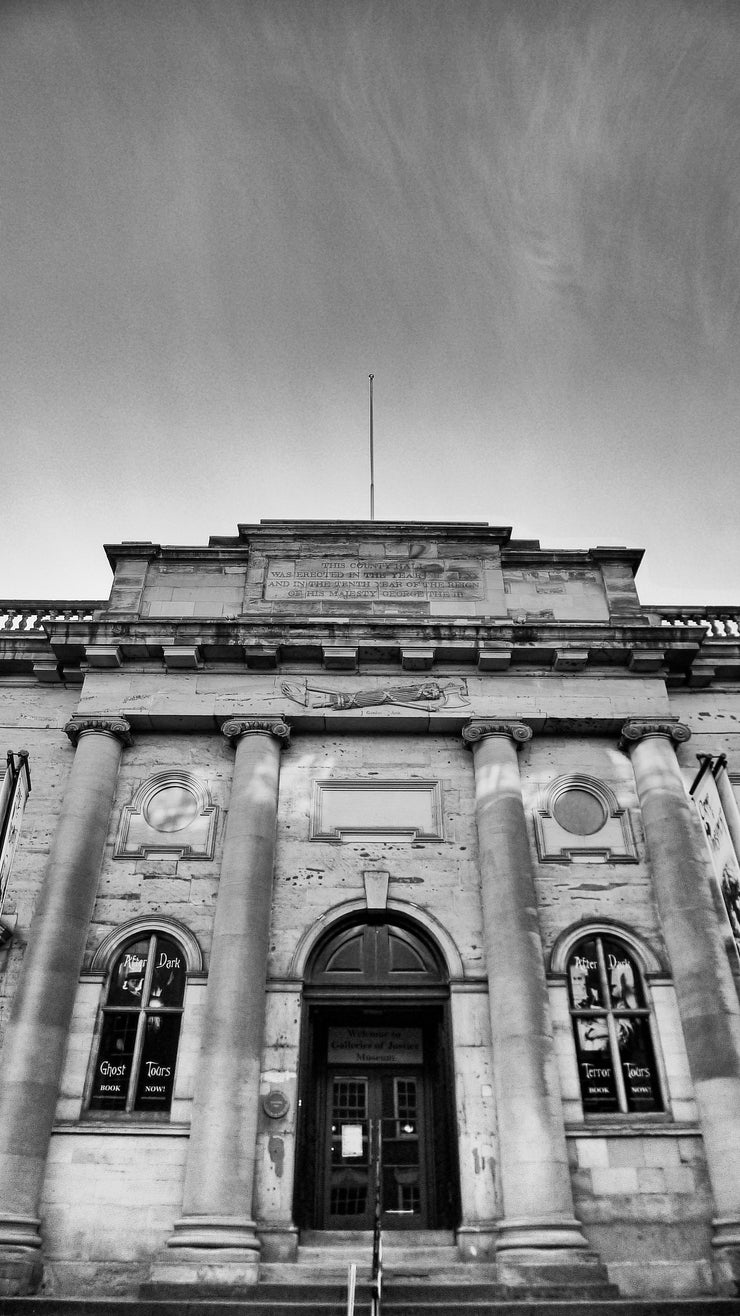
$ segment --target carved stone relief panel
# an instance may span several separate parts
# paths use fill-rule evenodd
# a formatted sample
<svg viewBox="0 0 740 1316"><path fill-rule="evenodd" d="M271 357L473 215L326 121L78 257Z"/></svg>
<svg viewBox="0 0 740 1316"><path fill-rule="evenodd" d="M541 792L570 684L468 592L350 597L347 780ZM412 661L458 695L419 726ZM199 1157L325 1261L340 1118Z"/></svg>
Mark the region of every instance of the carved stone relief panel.
<svg viewBox="0 0 740 1316"><path fill-rule="evenodd" d="M218 807L213 804L207 787L192 774L184 770L169 770L151 776L139 787L130 804L123 807L114 850L114 858L145 857L153 853L165 853L183 858L213 859Z"/></svg>

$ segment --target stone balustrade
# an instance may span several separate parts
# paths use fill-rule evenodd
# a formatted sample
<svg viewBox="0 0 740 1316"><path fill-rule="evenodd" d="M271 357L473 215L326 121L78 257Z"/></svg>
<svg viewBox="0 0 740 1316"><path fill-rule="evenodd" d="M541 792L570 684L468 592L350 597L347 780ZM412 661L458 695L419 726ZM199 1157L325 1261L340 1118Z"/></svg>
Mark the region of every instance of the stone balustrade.
<svg viewBox="0 0 740 1316"><path fill-rule="evenodd" d="M735 607L726 605L674 606L648 605L645 610L658 616L663 627L678 628L689 626L703 626L712 639L725 639L737 642L740 638L740 606Z"/></svg>
<svg viewBox="0 0 740 1316"><path fill-rule="evenodd" d="M46 622L91 621L94 613L106 608L106 600L88 600L0 599L0 630L30 633L43 630ZM657 617L661 625L668 627L702 626L715 638L740 639L740 605L673 605L645 604L643 611Z"/></svg>
<svg viewBox="0 0 740 1316"><path fill-rule="evenodd" d="M105 601L89 600L0 600L0 632L23 634L44 633L47 624L71 621L84 622L91 621L94 612L105 607Z"/></svg>

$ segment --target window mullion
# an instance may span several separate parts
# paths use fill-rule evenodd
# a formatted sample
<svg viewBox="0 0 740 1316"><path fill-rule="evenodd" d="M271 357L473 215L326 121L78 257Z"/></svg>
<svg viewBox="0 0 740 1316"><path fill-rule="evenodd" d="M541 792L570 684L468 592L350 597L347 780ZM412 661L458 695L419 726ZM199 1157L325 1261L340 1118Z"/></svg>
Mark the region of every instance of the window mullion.
<svg viewBox="0 0 740 1316"><path fill-rule="evenodd" d="M128 1114L133 1110L136 1090L137 1090L139 1071L144 1042L144 1037L146 1026L146 1011L142 1009L139 1013L137 1024L137 1030L131 1067L131 1072L125 1110Z"/></svg>
<svg viewBox="0 0 740 1316"><path fill-rule="evenodd" d="M131 1067L131 1072L125 1110L128 1114L133 1110L139 1078L139 1072L144 1045L147 1017L147 1007L151 990L151 986L155 963L156 941L156 934L151 934L147 962L141 996L141 1006L137 1026L137 1030Z"/></svg>
<svg viewBox="0 0 740 1316"><path fill-rule="evenodd" d="M628 1104L621 1063L621 1055L616 1024L611 999L610 986L606 966L603 944L601 937L595 937L597 957L602 994L605 1010L613 1069L619 1105L622 1113L628 1113Z"/></svg>

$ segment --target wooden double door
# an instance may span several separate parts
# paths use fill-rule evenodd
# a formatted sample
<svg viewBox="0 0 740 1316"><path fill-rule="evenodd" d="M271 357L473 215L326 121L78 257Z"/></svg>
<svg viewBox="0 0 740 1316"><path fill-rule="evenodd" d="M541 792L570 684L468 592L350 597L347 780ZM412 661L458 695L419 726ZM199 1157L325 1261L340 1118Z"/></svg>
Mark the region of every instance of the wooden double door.
<svg viewBox="0 0 740 1316"><path fill-rule="evenodd" d="M456 1217L455 1143L446 1075L443 1010L434 1008L410 1012L312 1011L312 1056L304 1077L301 1150L299 1158L298 1218L303 1226L327 1230L367 1230L373 1227L379 1173L381 1224L386 1231L451 1227Z"/></svg>
<svg viewBox="0 0 740 1316"><path fill-rule="evenodd" d="M348 1066L328 1069L321 1215L327 1229L364 1229L372 1227L378 1193L382 1228L427 1228L429 1219L428 1172L429 1147L423 1069L404 1066L380 1066L353 1069Z"/></svg>

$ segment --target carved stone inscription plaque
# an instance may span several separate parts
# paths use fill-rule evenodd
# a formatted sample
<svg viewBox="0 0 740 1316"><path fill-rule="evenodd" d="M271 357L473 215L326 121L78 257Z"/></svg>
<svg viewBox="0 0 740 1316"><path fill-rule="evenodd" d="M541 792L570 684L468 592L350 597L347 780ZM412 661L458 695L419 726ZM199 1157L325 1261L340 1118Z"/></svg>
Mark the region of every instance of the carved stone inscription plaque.
<svg viewBox="0 0 740 1316"><path fill-rule="evenodd" d="M264 599L270 601L296 601L322 599L375 600L391 602L401 600L429 601L479 600L484 598L483 566L480 559L442 560L435 558L404 559L348 558L273 558L268 561L265 578Z"/></svg>

